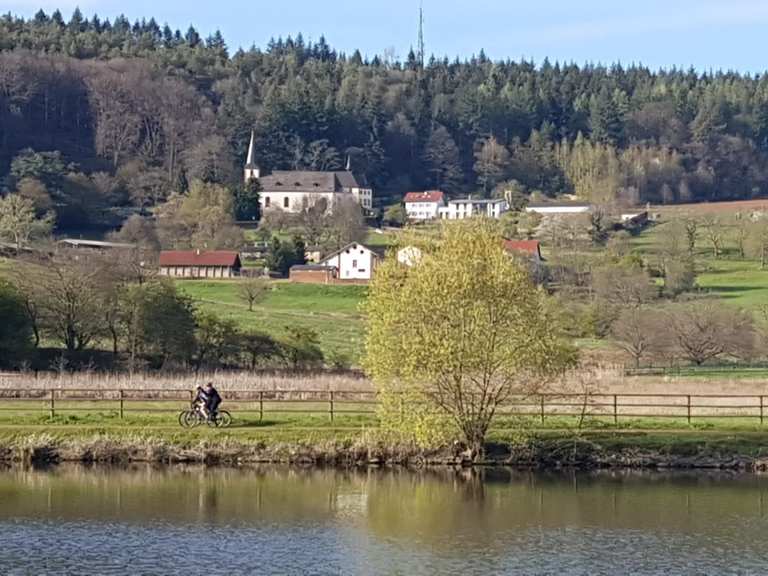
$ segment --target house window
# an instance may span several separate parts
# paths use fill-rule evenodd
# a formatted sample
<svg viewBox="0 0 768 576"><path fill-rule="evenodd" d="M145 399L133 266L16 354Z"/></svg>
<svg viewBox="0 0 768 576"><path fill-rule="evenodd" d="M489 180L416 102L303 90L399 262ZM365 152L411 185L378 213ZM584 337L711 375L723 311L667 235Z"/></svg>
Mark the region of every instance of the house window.
<svg viewBox="0 0 768 576"><path fill-rule="evenodd" d="M266 196L268 197L265 197L265 207L270 207L270 197Z"/></svg>
<svg viewBox="0 0 768 576"><path fill-rule="evenodd" d="M357 268L358 262L357 260L353 260L352 265L353 268Z"/></svg>
<svg viewBox="0 0 768 576"><path fill-rule="evenodd" d="M283 200L283 206L284 208L288 208L289 206L289 198L287 197L286 196Z"/></svg>

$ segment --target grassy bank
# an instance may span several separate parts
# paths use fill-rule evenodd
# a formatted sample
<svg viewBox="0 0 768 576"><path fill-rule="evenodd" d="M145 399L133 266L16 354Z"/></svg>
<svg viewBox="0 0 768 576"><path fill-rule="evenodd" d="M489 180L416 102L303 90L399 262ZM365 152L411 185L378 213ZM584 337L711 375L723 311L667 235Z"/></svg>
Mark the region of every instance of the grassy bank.
<svg viewBox="0 0 768 576"><path fill-rule="evenodd" d="M419 465L451 465L471 463L461 450L451 447L429 450L393 441L371 430L303 429L284 428L268 433L258 429L220 431L201 428L194 430L116 427L94 426L71 427L0 426L0 461L49 464L70 461L93 462L113 462L199 463L237 465L265 462L316 465L356 466L378 464ZM706 431L575 431L551 430L521 435L520 431L496 431L490 436L486 455L475 464L548 468L567 467L587 468L602 467L640 468L713 468L755 470L767 469L768 431L729 432L716 430Z"/></svg>

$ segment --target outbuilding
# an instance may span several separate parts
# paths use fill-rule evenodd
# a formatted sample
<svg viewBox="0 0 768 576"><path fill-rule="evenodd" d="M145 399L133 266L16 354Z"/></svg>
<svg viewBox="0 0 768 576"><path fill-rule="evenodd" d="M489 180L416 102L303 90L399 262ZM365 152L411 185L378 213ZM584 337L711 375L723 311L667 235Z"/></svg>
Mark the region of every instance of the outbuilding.
<svg viewBox="0 0 768 576"><path fill-rule="evenodd" d="M232 251L212 251L190 250L188 251L161 251L159 261L160 275L169 277L194 279L205 278L231 278L240 276L242 266L239 253Z"/></svg>

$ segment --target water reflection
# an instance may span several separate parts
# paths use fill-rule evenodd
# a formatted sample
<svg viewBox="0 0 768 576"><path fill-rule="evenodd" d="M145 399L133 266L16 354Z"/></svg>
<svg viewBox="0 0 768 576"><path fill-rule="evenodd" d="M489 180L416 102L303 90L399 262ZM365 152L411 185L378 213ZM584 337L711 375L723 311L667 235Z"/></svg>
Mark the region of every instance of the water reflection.
<svg viewBox="0 0 768 576"><path fill-rule="evenodd" d="M630 572L653 573L762 573L767 523L764 504L768 478L756 475L603 472L591 474L522 472L506 470L432 470L416 473L404 470L307 470L269 467L246 470L137 466L123 469L63 467L50 470L12 469L0 472L0 536L7 554L0 553L0 574L23 569L33 573L49 573L35 542L42 539L59 551L65 546L78 562L89 562L86 572L113 573L110 562L121 562L120 541L142 547L148 539L157 560L138 571L147 574L199 573L180 558L194 553L200 537L211 539L230 554L222 558L228 573L251 573L254 561L273 569L264 573L390 574L547 573L547 569L569 574ZM75 560L61 555L52 570L59 570Z"/></svg>

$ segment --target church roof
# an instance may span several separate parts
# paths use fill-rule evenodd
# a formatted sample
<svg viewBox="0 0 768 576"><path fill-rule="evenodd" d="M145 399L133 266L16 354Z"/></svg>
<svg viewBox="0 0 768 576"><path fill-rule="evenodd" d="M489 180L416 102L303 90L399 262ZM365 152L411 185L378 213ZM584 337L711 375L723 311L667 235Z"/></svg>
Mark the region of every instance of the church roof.
<svg viewBox="0 0 768 576"><path fill-rule="evenodd" d="M345 189L359 187L356 178L351 172L341 171L333 172L311 171L273 171L271 174L261 177L260 181L263 191L321 192L339 192Z"/></svg>

